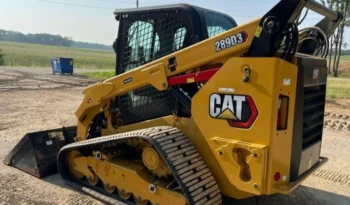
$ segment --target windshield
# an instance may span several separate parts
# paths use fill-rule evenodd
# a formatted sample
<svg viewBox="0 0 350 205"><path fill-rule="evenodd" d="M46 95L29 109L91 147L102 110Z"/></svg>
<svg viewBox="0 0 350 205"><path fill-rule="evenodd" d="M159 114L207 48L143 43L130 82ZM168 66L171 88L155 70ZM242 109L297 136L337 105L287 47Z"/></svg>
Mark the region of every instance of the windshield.
<svg viewBox="0 0 350 205"><path fill-rule="evenodd" d="M213 13L206 13L205 17L208 35L209 38L215 36L236 26L232 21L225 16L219 14Z"/></svg>
<svg viewBox="0 0 350 205"><path fill-rule="evenodd" d="M135 21L131 23L127 32L127 36L125 46L126 46L125 51L124 57L123 72L125 72L167 55L181 49L185 46L185 39L187 32L185 25L183 24L175 18L164 18L162 19L154 19L147 21Z"/></svg>

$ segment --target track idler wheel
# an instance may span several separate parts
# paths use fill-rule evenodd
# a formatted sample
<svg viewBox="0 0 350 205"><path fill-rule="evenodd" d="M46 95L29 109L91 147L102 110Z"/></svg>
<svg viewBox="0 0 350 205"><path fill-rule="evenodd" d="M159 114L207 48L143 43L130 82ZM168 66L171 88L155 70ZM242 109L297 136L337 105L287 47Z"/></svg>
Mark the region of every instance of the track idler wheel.
<svg viewBox="0 0 350 205"><path fill-rule="evenodd" d="M145 199L143 199L140 197L133 196L134 200L137 205L148 205L149 203L149 201Z"/></svg>
<svg viewBox="0 0 350 205"><path fill-rule="evenodd" d="M111 186L108 184L103 184L105 190L109 193L114 193L116 189L116 187L115 186Z"/></svg>
<svg viewBox="0 0 350 205"><path fill-rule="evenodd" d="M74 161L76 158L84 156L81 153L76 150L74 150L70 152L68 156L68 160L69 168L71 172L76 178L80 179L84 177L84 174L80 172L75 169L76 165Z"/></svg>
<svg viewBox="0 0 350 205"><path fill-rule="evenodd" d="M120 189L118 188L117 190L119 195L122 199L127 200L131 197L131 193L129 192L125 192L124 189Z"/></svg>
<svg viewBox="0 0 350 205"><path fill-rule="evenodd" d="M149 146L149 147L144 148L142 154L142 159L143 163L149 171L155 175L160 178L168 178L171 174L170 168L166 165L164 161L158 153L153 147Z"/></svg>

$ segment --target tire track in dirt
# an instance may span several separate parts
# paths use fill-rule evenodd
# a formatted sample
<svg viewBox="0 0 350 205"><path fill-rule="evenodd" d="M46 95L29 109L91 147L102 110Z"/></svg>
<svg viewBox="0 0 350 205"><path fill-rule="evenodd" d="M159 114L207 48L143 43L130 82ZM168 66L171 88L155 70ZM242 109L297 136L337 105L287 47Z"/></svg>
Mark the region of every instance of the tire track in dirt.
<svg viewBox="0 0 350 205"><path fill-rule="evenodd" d="M56 204L51 201L47 199L46 200L45 194L37 192L34 191L36 190L31 190L31 187L27 184L25 179L18 176L14 174L9 174L5 175L0 173L0 188L1 186L0 198L1 204L43 204L47 205Z"/></svg>
<svg viewBox="0 0 350 205"><path fill-rule="evenodd" d="M331 113L329 112L325 112L324 127L325 128L331 129L339 131L350 131L350 115L342 114Z"/></svg>
<svg viewBox="0 0 350 205"><path fill-rule="evenodd" d="M24 175L12 174L5 174L0 173L0 185L1 189L0 194L0 205L4 204L29 204L38 205L36 204L45 205L72 204L77 205L83 205L87 204L92 205L102 205L102 203L96 200L91 197L81 193L77 192L72 192L74 193L63 195L66 193L62 193L62 195L58 194L55 192L49 192L44 189L38 190L36 186L32 184L29 184Z"/></svg>
<svg viewBox="0 0 350 205"><path fill-rule="evenodd" d="M337 172L323 169L318 169L313 175L313 176L321 178L327 180L339 183L341 185L350 186L350 175L345 174L341 174Z"/></svg>
<svg viewBox="0 0 350 205"><path fill-rule="evenodd" d="M42 198L38 199L38 197L35 197L35 194L30 197L20 194L16 194L6 190L2 190L0 194L0 205L15 204L26 204L50 205L58 205L58 203L53 202L45 200L42 200ZM37 199L32 199L32 197L35 198Z"/></svg>
<svg viewBox="0 0 350 205"><path fill-rule="evenodd" d="M85 87L92 84L96 82L90 79L74 76L56 76L50 75L43 73L32 73L23 71L13 70L4 72L0 72L3 77L4 78L0 78L0 92L9 92L25 90L25 91L30 90L52 90L65 88L76 87Z"/></svg>

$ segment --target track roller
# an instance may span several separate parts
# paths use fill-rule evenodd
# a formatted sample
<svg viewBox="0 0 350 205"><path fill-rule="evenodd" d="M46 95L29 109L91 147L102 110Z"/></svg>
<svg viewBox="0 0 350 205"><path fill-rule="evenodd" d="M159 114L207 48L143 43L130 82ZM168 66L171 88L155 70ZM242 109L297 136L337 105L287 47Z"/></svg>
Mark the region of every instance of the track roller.
<svg viewBox="0 0 350 205"><path fill-rule="evenodd" d="M133 196L134 200L137 205L148 205L149 203L150 202L146 199L143 199L140 197Z"/></svg>
<svg viewBox="0 0 350 205"><path fill-rule="evenodd" d="M109 193L114 193L116 189L116 187L115 186L111 186L108 184L103 184L105 190Z"/></svg>
<svg viewBox="0 0 350 205"><path fill-rule="evenodd" d="M117 190L119 195L122 199L126 200L130 199L131 195L131 193L129 192L125 192L125 190L124 189L120 189L118 188Z"/></svg>
<svg viewBox="0 0 350 205"><path fill-rule="evenodd" d="M87 177L87 180L89 183L90 184L94 186L95 186L99 183L99 179L98 176L94 173L95 172L91 170L92 175L93 174L91 177Z"/></svg>

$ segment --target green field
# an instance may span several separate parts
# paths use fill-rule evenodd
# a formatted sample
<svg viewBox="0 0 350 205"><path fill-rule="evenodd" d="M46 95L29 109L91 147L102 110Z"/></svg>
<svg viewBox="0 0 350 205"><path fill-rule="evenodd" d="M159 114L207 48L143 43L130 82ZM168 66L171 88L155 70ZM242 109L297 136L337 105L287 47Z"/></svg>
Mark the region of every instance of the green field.
<svg viewBox="0 0 350 205"><path fill-rule="evenodd" d="M103 80L113 77L115 75L115 71L114 70L112 71L106 71L90 72L85 72L80 75L84 76L97 79L99 80Z"/></svg>
<svg viewBox="0 0 350 205"><path fill-rule="evenodd" d="M350 61L350 55L343 55L340 57L340 61Z"/></svg>
<svg viewBox="0 0 350 205"><path fill-rule="evenodd" d="M74 58L74 68L81 68L104 69L114 69L115 65L115 53L111 51L96 50L62 47L50 46L33 44L6 42L0 41L0 49L3 50L5 62L5 66L12 67L51 67L50 61L50 57L65 57Z"/></svg>
<svg viewBox="0 0 350 205"><path fill-rule="evenodd" d="M328 99L339 98L350 98L350 79L334 78L330 78L332 77L328 78L327 87L327 97Z"/></svg>

